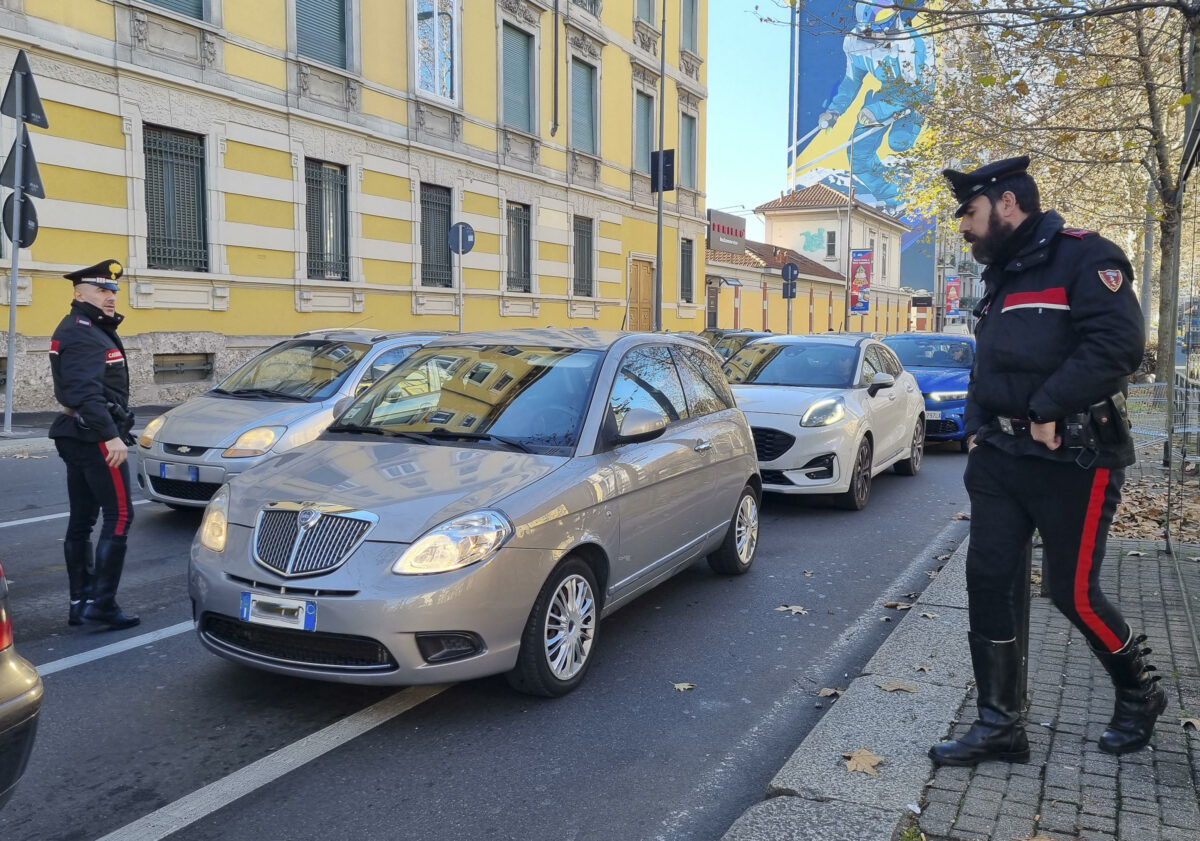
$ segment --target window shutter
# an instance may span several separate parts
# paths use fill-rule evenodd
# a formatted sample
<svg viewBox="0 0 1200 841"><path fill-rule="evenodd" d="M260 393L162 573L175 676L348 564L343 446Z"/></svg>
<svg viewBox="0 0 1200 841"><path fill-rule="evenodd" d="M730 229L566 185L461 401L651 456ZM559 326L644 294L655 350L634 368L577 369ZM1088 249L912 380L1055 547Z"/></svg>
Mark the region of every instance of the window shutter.
<svg viewBox="0 0 1200 841"><path fill-rule="evenodd" d="M505 23L503 32L504 112L504 124L532 134L533 128L533 112L531 100L532 70L532 36Z"/></svg>
<svg viewBox="0 0 1200 841"><path fill-rule="evenodd" d="M681 117L680 130L680 182L682 186L695 189L696 185L696 119L684 113Z"/></svg>
<svg viewBox="0 0 1200 841"><path fill-rule="evenodd" d="M345 68L347 64L345 0L296 0L297 52L302 55L333 66Z"/></svg>
<svg viewBox="0 0 1200 841"><path fill-rule="evenodd" d="M650 173L653 126L653 98L639 91L636 95L635 136L636 147L635 152L635 169L644 173Z"/></svg>
<svg viewBox="0 0 1200 841"><path fill-rule="evenodd" d="M681 40L681 48L697 53L697 5L696 0L682 0L681 11L681 23L682 27Z"/></svg>
<svg viewBox="0 0 1200 841"><path fill-rule="evenodd" d="M203 19L203 0L149 0L150 3L178 13L199 19Z"/></svg>
<svg viewBox="0 0 1200 841"><path fill-rule="evenodd" d="M596 154L595 109L595 68L575 58L572 63L572 132L571 141L574 148L590 154Z"/></svg>

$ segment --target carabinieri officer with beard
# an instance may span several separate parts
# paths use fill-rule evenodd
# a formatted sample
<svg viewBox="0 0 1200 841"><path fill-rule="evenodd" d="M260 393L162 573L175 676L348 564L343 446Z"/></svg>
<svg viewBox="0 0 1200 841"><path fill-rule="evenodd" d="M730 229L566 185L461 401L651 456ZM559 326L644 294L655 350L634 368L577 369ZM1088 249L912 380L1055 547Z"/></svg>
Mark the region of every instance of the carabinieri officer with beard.
<svg viewBox="0 0 1200 841"><path fill-rule="evenodd" d="M978 718L965 736L933 746L929 753L935 764L969 766L987 760L1026 762L1030 754L1022 719L1013 589L1023 571L1024 550L1036 527L1043 542L1043 567L1055 606L1077 627L1113 680L1116 697L1114 715L1099 741L1100 749L1115 755L1139 750L1149 742L1157 716L1165 709L1166 697L1145 657L1150 651L1099 587L1098 579L1109 527L1120 498L1125 467L1135 461L1123 397L1128 377L1141 363L1144 347L1143 321L1131 284L1132 268L1119 247L1092 231L1068 228L1055 210L1041 211L1038 187L1027 171L1028 156L1001 160L970 172L943 171L957 200L960 231L984 269L986 293L975 310L977 350L967 400L965 430L970 443L965 483L972 504L967 565L971 652L978 693Z"/></svg>
<svg viewBox="0 0 1200 841"><path fill-rule="evenodd" d="M70 511L64 546L70 588L69 625L80 625L85 620L119 630L137 625L140 618L124 614L115 599L126 555L128 531L133 519L128 452L134 418L129 408L129 379L124 347L116 331L124 317L116 311L116 296L123 267L114 259L64 275L75 285L70 313L57 325L49 352L55 395L63 410L52 423L49 434L66 466ZM93 558L91 532L101 511L104 518Z"/></svg>

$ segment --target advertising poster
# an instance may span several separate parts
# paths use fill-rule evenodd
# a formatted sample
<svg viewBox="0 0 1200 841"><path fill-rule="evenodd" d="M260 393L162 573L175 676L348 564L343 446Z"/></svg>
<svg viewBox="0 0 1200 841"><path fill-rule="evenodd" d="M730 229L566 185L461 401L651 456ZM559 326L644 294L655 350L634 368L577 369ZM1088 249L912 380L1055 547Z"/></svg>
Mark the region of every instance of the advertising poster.
<svg viewBox="0 0 1200 841"><path fill-rule="evenodd" d="M946 278L945 286L946 290L945 313L948 316L955 316L960 315L959 309L961 294L961 279L957 276Z"/></svg>
<svg viewBox="0 0 1200 841"><path fill-rule="evenodd" d="M873 255L872 250L851 250L851 312L857 314L865 314L870 312L870 295Z"/></svg>

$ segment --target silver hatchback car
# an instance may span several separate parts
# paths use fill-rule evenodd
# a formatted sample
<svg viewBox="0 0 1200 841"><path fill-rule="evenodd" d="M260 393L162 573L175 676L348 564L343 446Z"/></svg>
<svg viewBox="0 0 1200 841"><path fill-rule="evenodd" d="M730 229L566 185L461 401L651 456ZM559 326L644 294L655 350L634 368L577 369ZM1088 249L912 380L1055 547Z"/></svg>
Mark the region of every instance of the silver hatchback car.
<svg viewBox="0 0 1200 841"><path fill-rule="evenodd" d="M438 684L505 672L515 689L545 696L563 695L579 684L592 661L599 620L704 555L717 573L738 575L750 569L758 542L760 483L752 436L711 348L683 337L571 329L532 329L442 337L416 352L355 401L318 440L273 459L217 492L209 504L192 547L188 584L201 643L223 658L285 674L364 684Z"/></svg>
<svg viewBox="0 0 1200 841"><path fill-rule="evenodd" d="M176 508L202 508L221 485L267 458L315 439L352 397L362 393L382 375L440 333L387 332L346 328L304 332L275 344L244 364L217 386L152 420L140 436L138 483L149 498Z"/></svg>

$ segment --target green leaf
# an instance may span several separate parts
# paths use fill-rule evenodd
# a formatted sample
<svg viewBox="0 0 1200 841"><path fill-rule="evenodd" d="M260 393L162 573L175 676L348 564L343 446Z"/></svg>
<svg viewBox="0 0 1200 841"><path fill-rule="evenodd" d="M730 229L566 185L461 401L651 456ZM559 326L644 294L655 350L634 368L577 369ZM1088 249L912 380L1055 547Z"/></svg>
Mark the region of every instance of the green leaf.
<svg viewBox="0 0 1200 841"><path fill-rule="evenodd" d="M996 77L990 74L976 77L976 80L981 86L986 87L994 86L996 82Z"/></svg>
<svg viewBox="0 0 1200 841"><path fill-rule="evenodd" d="M1106 73L1098 78L1096 81L1096 85L1099 87L1106 87L1111 85L1112 81L1111 76Z"/></svg>
<svg viewBox="0 0 1200 841"><path fill-rule="evenodd" d="M1189 105L1192 101L1192 96L1189 92L1188 94L1184 94L1179 97L1175 104L1176 107L1180 107Z"/></svg>
<svg viewBox="0 0 1200 841"><path fill-rule="evenodd" d="M1062 87L1066 83L1068 76L1066 71L1062 70L1056 74L1054 82L1055 86Z"/></svg>

